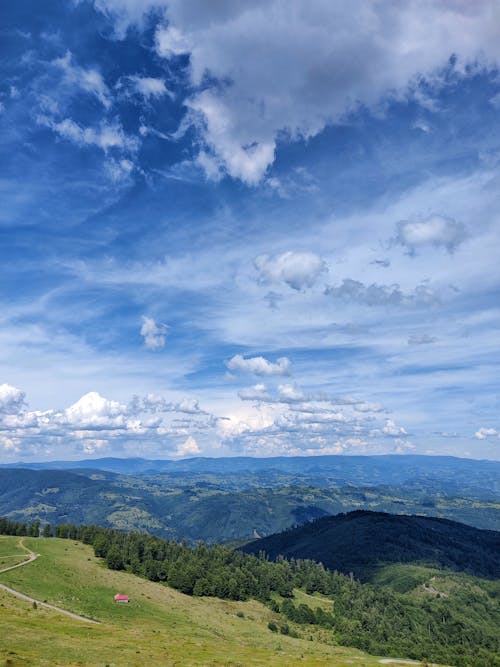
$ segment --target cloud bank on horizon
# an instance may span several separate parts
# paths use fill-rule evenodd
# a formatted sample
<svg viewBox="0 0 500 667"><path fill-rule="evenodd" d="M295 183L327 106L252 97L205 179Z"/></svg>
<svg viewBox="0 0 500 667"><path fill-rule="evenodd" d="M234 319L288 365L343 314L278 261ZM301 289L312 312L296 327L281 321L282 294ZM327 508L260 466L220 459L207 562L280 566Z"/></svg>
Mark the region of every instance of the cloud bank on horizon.
<svg viewBox="0 0 500 667"><path fill-rule="evenodd" d="M0 122L2 129L0 170L2 254L0 353L0 461L107 455L170 456L412 452L500 458L499 308L500 166L500 9L497 2L430 1L345 3L338 1L202 2L198 0L57 0L42 10L33 0L22 0L6 8L1 44Z"/></svg>

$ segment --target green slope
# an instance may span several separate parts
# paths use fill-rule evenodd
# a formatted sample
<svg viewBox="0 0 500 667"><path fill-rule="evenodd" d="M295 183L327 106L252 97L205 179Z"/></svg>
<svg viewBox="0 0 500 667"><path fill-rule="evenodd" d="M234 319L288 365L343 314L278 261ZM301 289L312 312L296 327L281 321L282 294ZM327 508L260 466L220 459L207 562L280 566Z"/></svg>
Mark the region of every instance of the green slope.
<svg viewBox="0 0 500 667"><path fill-rule="evenodd" d="M269 622L280 622L280 618L258 602L233 602L214 599L189 597L162 585L149 582L127 573L106 570L89 547L69 540L24 538L25 544L41 555L37 560L16 570L0 574L0 581L35 598L100 621L99 625L77 622L56 613L20 600L0 590L0 665L92 665L121 667L131 665L159 665L167 667L175 665L256 665L269 666L288 665L331 666L352 664L369 666L377 664L377 659L367 656L360 651L333 646L323 642L329 635L319 629L307 628L307 638L294 638L273 633L267 627ZM3 550L15 552L19 539L5 537L0 539ZM115 592L124 592L132 597L129 605L118 605L113 602Z"/></svg>

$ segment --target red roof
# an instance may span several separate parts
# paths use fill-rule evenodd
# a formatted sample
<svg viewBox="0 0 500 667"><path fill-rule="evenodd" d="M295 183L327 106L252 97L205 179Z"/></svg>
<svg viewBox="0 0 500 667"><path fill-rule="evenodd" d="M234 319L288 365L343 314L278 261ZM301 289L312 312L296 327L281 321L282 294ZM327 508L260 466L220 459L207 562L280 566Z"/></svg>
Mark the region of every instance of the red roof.
<svg viewBox="0 0 500 667"><path fill-rule="evenodd" d="M129 600L129 596L127 595L121 594L117 594L114 596L114 600L117 601L127 601Z"/></svg>

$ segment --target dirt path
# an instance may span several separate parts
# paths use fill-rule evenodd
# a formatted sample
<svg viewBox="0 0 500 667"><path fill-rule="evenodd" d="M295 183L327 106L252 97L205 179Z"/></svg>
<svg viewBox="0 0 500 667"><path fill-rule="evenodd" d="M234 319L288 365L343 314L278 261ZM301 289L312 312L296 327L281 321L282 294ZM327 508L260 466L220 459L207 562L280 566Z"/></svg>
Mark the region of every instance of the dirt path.
<svg viewBox="0 0 500 667"><path fill-rule="evenodd" d="M38 600L0 583L0 589L5 591L25 601L35 603L39 606L52 610L78 621L87 623L98 624L100 622L86 618L48 603ZM30 556L24 561L15 565L0 569L0 574L28 564L37 559L39 555L29 549L24 543L23 538L19 542L19 546L25 550Z"/></svg>
<svg viewBox="0 0 500 667"><path fill-rule="evenodd" d="M405 665L412 665L416 667L419 667L424 663L420 662L411 660L384 658L386 659L380 659L378 662L381 664ZM427 663L428 667L440 667L433 663Z"/></svg>

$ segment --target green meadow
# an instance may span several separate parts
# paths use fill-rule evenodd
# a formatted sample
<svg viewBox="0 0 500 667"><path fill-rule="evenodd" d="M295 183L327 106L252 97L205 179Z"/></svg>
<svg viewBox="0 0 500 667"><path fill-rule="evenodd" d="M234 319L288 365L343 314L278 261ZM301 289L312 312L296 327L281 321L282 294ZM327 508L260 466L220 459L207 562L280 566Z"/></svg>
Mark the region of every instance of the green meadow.
<svg viewBox="0 0 500 667"><path fill-rule="evenodd" d="M187 596L163 585L147 581L127 573L108 570L93 554L93 550L82 543L59 539L24 538L24 545L40 555L36 560L22 567L0 574L0 582L34 598L98 621L99 625L75 621L58 613L19 599L0 589L0 665L39 665L72 667L78 665L119 667L131 665L174 666L259 665L271 667L281 665L335 666L348 665L368 666L378 664L378 660L357 650L331 645L328 632L296 626L300 639L269 631L268 623L282 624L282 618L256 601L237 602ZM1 537L0 555L24 554L19 537ZM130 604L116 604L112 598L117 592L129 594Z"/></svg>

